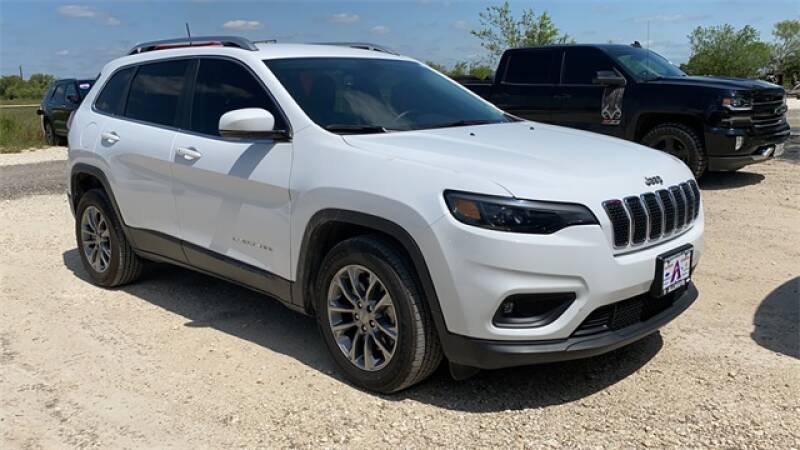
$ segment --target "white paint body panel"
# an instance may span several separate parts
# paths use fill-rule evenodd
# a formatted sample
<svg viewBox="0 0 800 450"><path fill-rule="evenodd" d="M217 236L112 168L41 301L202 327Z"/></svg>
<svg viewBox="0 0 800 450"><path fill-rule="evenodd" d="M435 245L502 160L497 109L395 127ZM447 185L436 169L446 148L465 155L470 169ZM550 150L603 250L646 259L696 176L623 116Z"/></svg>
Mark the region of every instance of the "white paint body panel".
<svg viewBox="0 0 800 450"><path fill-rule="evenodd" d="M431 275L448 331L469 337L505 340L560 339L568 336L590 312L600 306L646 292L654 278L656 256L688 243L695 247L695 264L702 254L703 216L702 211L692 227L670 240L626 254L614 251L609 221L601 206L603 201L656 190L644 185L644 177L659 175L667 187L693 178L688 168L671 156L625 141L585 132L529 122L342 137L321 129L309 119L263 63L266 58L332 56L409 60L403 57L331 46L267 44L254 51L214 47L164 50L120 58L105 67L100 79L77 113L69 141L81 143L70 148L70 163L85 162L103 169L111 183L128 225L154 229L272 272L293 281L297 276L302 237L313 214L331 208L361 212L394 222L410 234L422 252ZM124 146L88 148L78 134L95 122L106 132L106 118L89 108L110 73L122 65L163 58L222 54L243 61L262 80L285 113L293 131L292 143L252 146L135 124L124 130ZM492 231L461 224L449 214L442 195L447 189L529 199L580 203L592 209L600 225L570 227L550 235L530 235ZM574 290L578 299L558 320L542 328L501 330L490 323L495 310L507 295L524 292L550 292ZM176 159L176 147L191 146L204 155L193 163ZM235 235L263 243L269 251L231 242Z"/></svg>

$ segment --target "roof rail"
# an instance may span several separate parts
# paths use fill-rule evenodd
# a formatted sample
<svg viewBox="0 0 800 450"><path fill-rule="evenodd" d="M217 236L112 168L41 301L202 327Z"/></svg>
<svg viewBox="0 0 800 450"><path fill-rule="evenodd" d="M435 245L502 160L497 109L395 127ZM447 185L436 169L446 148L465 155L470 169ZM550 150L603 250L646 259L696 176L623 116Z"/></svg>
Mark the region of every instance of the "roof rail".
<svg viewBox="0 0 800 450"><path fill-rule="evenodd" d="M186 37L153 41L138 44L131 49L127 54L130 55L165 49L198 46L219 46L234 47L254 51L259 49L249 40L243 37L231 36L199 36L197 37Z"/></svg>
<svg viewBox="0 0 800 450"><path fill-rule="evenodd" d="M314 44L321 45L341 46L348 47L358 49L368 50L381 52L390 54L395 55L400 55L395 51L387 48L376 44L364 42L320 42Z"/></svg>

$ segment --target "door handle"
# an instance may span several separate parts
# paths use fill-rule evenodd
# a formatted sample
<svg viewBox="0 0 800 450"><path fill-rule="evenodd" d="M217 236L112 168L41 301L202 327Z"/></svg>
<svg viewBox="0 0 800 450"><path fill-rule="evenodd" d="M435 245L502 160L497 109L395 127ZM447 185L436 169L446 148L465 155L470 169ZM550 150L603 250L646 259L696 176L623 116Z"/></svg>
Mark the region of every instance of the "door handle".
<svg viewBox="0 0 800 450"><path fill-rule="evenodd" d="M192 147L177 147L176 153L181 156L185 159L191 161L199 159L204 155Z"/></svg>
<svg viewBox="0 0 800 450"><path fill-rule="evenodd" d="M104 132L101 134L101 138L106 141L112 144L117 142L120 141L120 138L116 132L112 131L110 132Z"/></svg>

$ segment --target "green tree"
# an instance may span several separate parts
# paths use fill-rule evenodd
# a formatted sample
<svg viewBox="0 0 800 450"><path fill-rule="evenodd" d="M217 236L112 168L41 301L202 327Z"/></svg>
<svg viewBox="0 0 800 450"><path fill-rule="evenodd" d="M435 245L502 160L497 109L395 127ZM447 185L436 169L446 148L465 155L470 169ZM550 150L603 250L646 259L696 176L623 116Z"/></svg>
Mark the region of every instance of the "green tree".
<svg viewBox="0 0 800 450"><path fill-rule="evenodd" d="M775 24L773 34L775 41L771 47L772 61L772 67L776 74L783 77L785 83L791 82L792 75L800 75L800 20L785 20Z"/></svg>
<svg viewBox="0 0 800 450"><path fill-rule="evenodd" d="M10 100L19 99L26 99L37 100L42 98L49 86L55 79L52 75L40 74L33 74L27 81L15 75L0 77L0 99Z"/></svg>
<svg viewBox="0 0 800 450"><path fill-rule="evenodd" d="M748 25L739 30L728 24L715 27L697 27L689 36L692 51L692 55L684 67L690 73L696 75L711 75L750 78L758 76L760 71L768 66L770 59L770 49L769 45L761 41L757 30Z"/></svg>
<svg viewBox="0 0 800 450"><path fill-rule="evenodd" d="M509 4L506 0L502 5L488 6L479 16L481 30L472 30L471 34L477 37L481 42L481 46L488 51L493 59L497 59L508 48L543 45L572 42L568 34L562 34L553 22L546 10L540 15L536 15L533 9L525 9L519 18L514 17L510 10Z"/></svg>

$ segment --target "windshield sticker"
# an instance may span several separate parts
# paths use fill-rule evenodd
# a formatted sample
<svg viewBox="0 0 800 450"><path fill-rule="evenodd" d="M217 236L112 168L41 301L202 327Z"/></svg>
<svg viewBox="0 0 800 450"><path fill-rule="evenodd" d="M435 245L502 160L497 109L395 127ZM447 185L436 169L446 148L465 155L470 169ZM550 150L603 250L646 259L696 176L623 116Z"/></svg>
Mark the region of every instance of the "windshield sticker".
<svg viewBox="0 0 800 450"><path fill-rule="evenodd" d="M625 87L623 86L609 86L604 89L602 100L601 116L603 125L619 125L622 117L622 103Z"/></svg>

